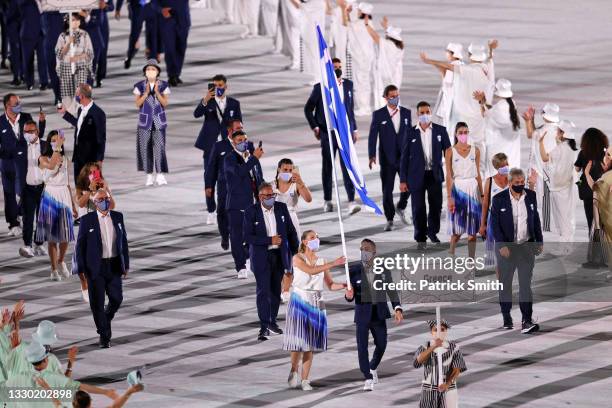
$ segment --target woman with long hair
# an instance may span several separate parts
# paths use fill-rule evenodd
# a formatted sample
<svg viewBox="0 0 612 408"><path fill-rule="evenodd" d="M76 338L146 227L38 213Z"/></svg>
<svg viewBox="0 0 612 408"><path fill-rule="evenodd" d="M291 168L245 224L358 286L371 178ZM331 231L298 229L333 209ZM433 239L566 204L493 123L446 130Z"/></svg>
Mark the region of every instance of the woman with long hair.
<svg viewBox="0 0 612 408"><path fill-rule="evenodd" d="M291 159L283 158L278 163L275 180L273 185L274 191L277 195L277 201L287 204L292 221L298 236L301 236L301 230L297 214L298 202L300 197L309 204L312 200L311 192L302 179L297 167Z"/></svg>
<svg viewBox="0 0 612 408"><path fill-rule="evenodd" d="M43 176L45 180L45 184L39 208L36 232L36 240L40 242L48 241L48 249L51 265L51 271L50 278L55 281L60 280L60 275L66 279L70 277L70 273L64 261L69 242L74 241L73 218L76 214L76 207L72 199L68 168L68 162L64 152L64 135L55 130L49 133L47 137L47 150L39 159L39 166L43 171Z"/></svg>
<svg viewBox="0 0 612 408"><path fill-rule="evenodd" d="M347 260L342 256L329 263L317 256L320 240L314 230L307 230L302 234L298 253L293 258L293 289L287 310L283 344L283 349L291 352L291 369L288 379L289 388L296 388L300 386L302 390L307 391L312 390L309 379L309 375L313 360L314 351L325 351L327 347L327 320L325 308L321 295L325 285L330 290L337 291L346 288L346 283L338 283L333 280L330 272L331 268L343 265ZM302 365L301 382L298 373L301 358Z"/></svg>
<svg viewBox="0 0 612 408"><path fill-rule="evenodd" d="M459 240L465 232L468 236L468 249L469 257L475 258L476 236L479 230L482 212L482 184L480 172L480 152L478 148L468 143L469 130L466 122L458 122L455 128L454 147L446 150L445 157L446 168L448 177L446 185L447 189L449 217L449 231L451 235L450 246L450 254L454 256L456 246Z"/></svg>
<svg viewBox="0 0 612 408"><path fill-rule="evenodd" d="M591 172L593 164L591 160L587 165L584 172L587 182L593 192L593 200L594 204L593 215L593 227L590 233L590 241L588 258L588 262L582 266L591 267L604 267L606 262L612 273L612 152L608 149L602 161L602 167L603 173L600 178L596 181L591 177ZM611 275L605 277L609 280Z"/></svg>

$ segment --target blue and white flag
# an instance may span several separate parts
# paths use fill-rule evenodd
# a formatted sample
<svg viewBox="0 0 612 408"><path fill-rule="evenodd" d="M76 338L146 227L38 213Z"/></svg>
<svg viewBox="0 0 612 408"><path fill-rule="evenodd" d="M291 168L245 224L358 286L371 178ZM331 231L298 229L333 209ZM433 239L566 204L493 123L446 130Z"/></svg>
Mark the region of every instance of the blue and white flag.
<svg viewBox="0 0 612 408"><path fill-rule="evenodd" d="M377 214L382 214L381 210L375 202L368 196L364 179L361 171L351 135L351 129L345 106L340 95L338 87L337 80L327 45L322 34L320 27L317 24L321 75L321 89L328 129L333 131L336 138L340 153L341 158L344 163L351 180L363 203L368 206L374 209Z"/></svg>

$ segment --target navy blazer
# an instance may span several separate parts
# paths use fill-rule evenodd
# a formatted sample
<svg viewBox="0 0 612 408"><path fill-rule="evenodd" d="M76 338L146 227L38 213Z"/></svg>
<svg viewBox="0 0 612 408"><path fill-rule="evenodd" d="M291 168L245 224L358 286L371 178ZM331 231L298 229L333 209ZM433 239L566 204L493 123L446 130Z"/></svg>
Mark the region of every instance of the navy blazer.
<svg viewBox="0 0 612 408"><path fill-rule="evenodd" d="M39 10L37 2L34 0L18 0L18 5L20 9L21 27L19 35L22 42L25 39L34 41L42 37L41 18L41 14Z"/></svg>
<svg viewBox="0 0 612 408"><path fill-rule="evenodd" d="M227 189L226 210L244 210L253 205L256 193L253 190L251 175L252 170L254 172L255 180L255 188L256 190L263 180L263 174L259 160L255 156L251 155L246 162L233 148L230 153L225 155L224 164L224 171Z"/></svg>
<svg viewBox="0 0 612 408"><path fill-rule="evenodd" d="M99 274L102 261L102 242L99 219L97 210L88 213L80 218L80 222L76 245L75 244L76 259L79 271L84 272L89 278L94 278ZM120 259L121 269L120 273L126 273L129 269L129 254L127 236L122 213L114 211L110 211L109 213L113 222L116 237L115 242L117 255Z"/></svg>
<svg viewBox="0 0 612 408"><path fill-rule="evenodd" d="M509 189L494 195L491 210L491 219L493 235L496 243L496 248L500 248L504 246L508 243L514 242L514 228L513 211ZM543 243L543 238L540 219L538 211L536 192L525 188L525 198L524 202L527 209L527 224L528 228L529 242Z"/></svg>
<svg viewBox="0 0 612 408"><path fill-rule="evenodd" d="M171 18L175 19L177 23L177 28L185 30L188 30L191 25L190 13L189 0L160 0L160 13L162 8L170 7ZM162 22L166 20L162 15L161 20Z"/></svg>
<svg viewBox="0 0 612 408"><path fill-rule="evenodd" d="M268 246L271 245L271 237L268 236L261 203L256 203L245 210L243 221L243 239L249 246L249 254L251 261L251 268L265 268L267 262ZM284 270L292 272L292 257L298 252L299 240L286 204L278 201L274 203L274 212L276 223L277 235L281 236L282 241L280 245L281 257Z"/></svg>
<svg viewBox="0 0 612 408"><path fill-rule="evenodd" d="M205 181L205 188L212 188L214 189L217 184L219 191L226 192L226 182L224 170L224 160L227 154L233 151L234 149L228 138L224 138L213 145L204 175Z"/></svg>
<svg viewBox="0 0 612 408"><path fill-rule="evenodd" d="M326 131L327 127L325 119L325 115L321 93L320 84L315 84L313 89L304 107L304 113L311 129L319 127L321 131ZM351 130L351 133L357 130L357 125L354 113L354 99L353 82L347 79L343 79L343 83L344 103L348 118Z"/></svg>
<svg viewBox="0 0 612 408"><path fill-rule="evenodd" d="M27 163L27 142L23 135L23 129L26 122L33 119L29 113L21 112L19 119L19 139L15 135L6 113L0 115L0 171L5 172L17 172L17 164L16 159L24 155ZM39 135L44 137L46 121L38 122Z"/></svg>
<svg viewBox="0 0 612 408"><path fill-rule="evenodd" d="M409 189L416 190L423 188L423 184L425 169L425 160L423 148L421 140L419 125L416 125L408 130L407 138L402 153L400 169L400 181L408 184ZM432 123L432 170L435 181L440 183L444 181L444 173L442 163L445 151L451 146L448 134L445 127Z"/></svg>
<svg viewBox="0 0 612 408"><path fill-rule="evenodd" d="M399 132L396 132L387 106L384 107L373 112L368 141L368 150L369 158L376 158L376 151L377 141L380 137L379 150L379 163L381 166L386 165L392 165L399 166L400 160L408 129L411 127L411 110L400 106L400 123Z"/></svg>
<svg viewBox="0 0 612 408"><path fill-rule="evenodd" d="M104 158L106 139L106 117L104 112L97 104L93 103L83 120L80 131L77 135L77 130L78 119L68 112L64 114L63 118L75 128L74 137L74 147L72 159L73 162L77 161L84 164L90 162L102 161ZM79 116L81 111L79 107Z"/></svg>
<svg viewBox="0 0 612 408"><path fill-rule="evenodd" d="M219 108L215 98L211 98L205 107L201 99L194 111L194 117L197 118L204 116L204 122L195 143L195 147L204 151L209 151L217 140L220 133L223 139L228 136L227 131L228 124L230 120L238 120L242 121L242 117L239 100L227 96L226 107L223 113L221 122L219 121L218 112Z"/></svg>
<svg viewBox="0 0 612 408"><path fill-rule="evenodd" d="M143 7L140 4L140 0L126 0L129 5L130 9L130 13L136 12L134 11ZM151 0L149 4L156 12L160 13L161 11L160 5L158 0ZM124 1L125 0L117 0L117 10L120 11L123 5ZM108 10L106 11L110 11L112 10Z"/></svg>
<svg viewBox="0 0 612 408"><path fill-rule="evenodd" d="M355 307L354 322L360 324L369 324L372 320L372 304L376 305L377 316L374 316L375 320L384 320L391 317L387 301L387 296L392 304L393 308L401 308L400 298L397 291L386 290L386 293L382 291L375 291L373 288L374 283L368 283L366 276L363 272L363 264L359 262L349 267L349 273L350 279L354 292L354 298L346 301L355 301ZM374 274L375 281L388 282L393 281L390 271L386 270L381 274ZM384 300L380 298L384 295Z"/></svg>

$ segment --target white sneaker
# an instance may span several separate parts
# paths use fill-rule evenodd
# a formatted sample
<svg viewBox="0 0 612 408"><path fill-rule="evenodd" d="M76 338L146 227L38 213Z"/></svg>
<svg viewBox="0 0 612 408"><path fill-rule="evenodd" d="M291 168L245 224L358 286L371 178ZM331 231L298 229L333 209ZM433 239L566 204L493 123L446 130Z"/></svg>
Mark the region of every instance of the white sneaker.
<svg viewBox="0 0 612 408"><path fill-rule="evenodd" d="M361 206L355 203L355 202L351 202L349 203L348 216L353 215L360 211L361 211Z"/></svg>
<svg viewBox="0 0 612 408"><path fill-rule="evenodd" d="M60 276L56 270L52 270L50 275L50 279L53 281L59 281L61 280Z"/></svg>
<svg viewBox="0 0 612 408"><path fill-rule="evenodd" d="M147 174L146 183L145 181L145 186L152 186L154 183L154 179L153 174Z"/></svg>
<svg viewBox="0 0 612 408"><path fill-rule="evenodd" d="M326 212L332 212L333 210L333 205L331 201L325 201L323 208L323 211Z"/></svg>
<svg viewBox="0 0 612 408"><path fill-rule="evenodd" d="M159 186L168 184L166 179L163 174L159 173L156 176L155 183Z"/></svg>
<svg viewBox="0 0 612 408"><path fill-rule="evenodd" d="M8 235L11 236L17 237L21 236L22 232L21 228L18 226L16 226L11 228L10 227Z"/></svg>
<svg viewBox="0 0 612 408"><path fill-rule="evenodd" d="M85 303L89 304L89 301L88 290L85 290L81 289L81 293L82 297L85 302Z"/></svg>
<svg viewBox="0 0 612 408"><path fill-rule="evenodd" d="M372 379L374 384L378 384L379 382L379 380L378 375L376 370L370 370L370 374L371 373L373 378Z"/></svg>
<svg viewBox="0 0 612 408"><path fill-rule="evenodd" d="M310 381L308 380L302 380L301 383L301 387L303 391L309 391L313 390L313 388L310 384Z"/></svg>
<svg viewBox="0 0 612 408"><path fill-rule="evenodd" d="M299 384L299 380L298 373L293 371L289 374L288 381L288 386L293 389L297 388Z"/></svg>
<svg viewBox="0 0 612 408"><path fill-rule="evenodd" d="M47 249L43 246L45 245L36 245L35 243L34 248L34 254L37 256L47 256L48 254Z"/></svg>
<svg viewBox="0 0 612 408"><path fill-rule="evenodd" d="M248 273L247 269L240 269L242 270L238 271L237 276L238 279L247 279L248 277Z"/></svg>
<svg viewBox="0 0 612 408"><path fill-rule="evenodd" d="M24 246L19 249L19 255L26 258L31 258L35 255L33 250L32 247L28 246Z"/></svg>
<svg viewBox="0 0 612 408"><path fill-rule="evenodd" d="M281 299L282 303L287 303L289 301L290 297L290 292L288 291L286 291L281 293Z"/></svg>
<svg viewBox="0 0 612 408"><path fill-rule="evenodd" d="M374 381L371 379L366 379L364 385L363 390L366 391L373 391L374 389Z"/></svg>
<svg viewBox="0 0 612 408"><path fill-rule="evenodd" d="M207 216L206 223L206 225L210 225L215 224L216 218L216 213L214 212L209 212Z"/></svg>
<svg viewBox="0 0 612 408"><path fill-rule="evenodd" d="M70 271L69 271L65 262L61 262L59 265L59 272L61 275L63 279L69 279L71 275Z"/></svg>

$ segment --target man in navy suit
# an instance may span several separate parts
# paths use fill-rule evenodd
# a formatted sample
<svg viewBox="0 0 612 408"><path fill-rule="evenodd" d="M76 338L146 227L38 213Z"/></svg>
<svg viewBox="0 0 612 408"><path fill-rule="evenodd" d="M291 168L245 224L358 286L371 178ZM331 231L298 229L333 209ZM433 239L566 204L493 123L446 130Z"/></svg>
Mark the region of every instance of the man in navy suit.
<svg viewBox="0 0 612 408"><path fill-rule="evenodd" d="M418 124L413 128L409 128L401 159L400 180L400 191L411 193L412 213L414 228L414 237L421 249L425 248L427 236L436 246L440 241L437 236L440 229L440 219L443 201L442 190L442 184L444 177L442 162L445 152L450 146L450 141L445 127L432 123L431 107L428 102L422 101L417 104ZM425 194L426 192L429 206L429 214L427 214L425 202Z"/></svg>
<svg viewBox="0 0 612 408"><path fill-rule="evenodd" d="M123 300L122 289L122 277L127 276L129 269L129 255L127 237L122 213L110 210L110 198L105 190L97 190L93 200L97 211L88 213L80 218L80 225L75 249L76 253L76 260L79 270L85 273L88 282L89 302L99 337L99 348L109 348L112 335L111 321L118 310ZM104 308L105 296L108 296L108 306Z"/></svg>
<svg viewBox="0 0 612 408"><path fill-rule="evenodd" d="M61 100L60 83L57 73L55 51L57 40L63 31L64 23L64 15L58 11L46 11L41 14L41 25L44 39L43 41L47 58L47 69L50 79L50 84L54 93L55 105Z"/></svg>
<svg viewBox="0 0 612 408"><path fill-rule="evenodd" d="M369 169L376 163L376 151L377 141L380 137L380 142L378 150L383 197L383 207L387 223L384 230L391 231L396 210L404 224L408 224L404 214L409 194L401 191L399 201L396 208L393 201L393 193L396 176L400 171L400 162L402 150L406 139L406 135L411 126L411 111L404 107L400 106L400 97L398 88L394 85L387 85L382 96L387 100L387 105L373 113L368 141L369 163Z"/></svg>
<svg viewBox="0 0 612 408"><path fill-rule="evenodd" d="M205 193L207 198L214 198L215 188L217 191L217 223L219 232L221 236L221 247L226 251L229 247L229 232L228 219L226 209L227 189L224 170L224 160L227 154L233 151L234 147L228 137L224 137L213 145L207 165L205 173ZM227 131L230 135L235 131L242 130L243 126L240 120L231 120L228 125Z"/></svg>
<svg viewBox="0 0 612 408"><path fill-rule="evenodd" d="M32 116L28 113L22 112L22 105L19 97L12 93L8 93L3 97L4 113L0 117L0 169L2 182L4 201L4 210L6 222L9 224L9 236L19 236L21 232L20 224L18 220L19 210L17 202L17 195L22 196L21 185L18 170L18 159L20 156L27 155L27 143L23 135L23 131L25 123L32 120ZM40 134L44 134L46 121L44 113L39 112L39 128Z"/></svg>
<svg viewBox="0 0 612 408"><path fill-rule="evenodd" d="M281 284L283 275L292 273L292 258L298 251L299 241L286 204L274 201L276 196L270 183L263 182L259 187L259 202L247 208L244 214L244 240L249 247L249 255L251 262L251 268L256 280L256 300L258 315L260 322L259 341L265 341L272 334L279 335L283 333L276 323L281 297Z"/></svg>
<svg viewBox="0 0 612 408"><path fill-rule="evenodd" d="M397 324L403 320L403 313L398 292L381 287L383 283L393 282L391 274L388 270L378 273L373 272L373 264L376 253L376 245L371 239L364 239L361 243L361 262L350 267L349 272L351 284L351 289L346 291L345 298L349 302L355 300L354 322L356 323L356 336L360 369L365 378L364 390L371 392L378 381L377 368L384 354L387 343L387 329L386 320L391 317L387 302L387 297L391 301L394 311L394 317ZM374 338L375 348L371 362L369 359L368 346L370 332Z"/></svg>
<svg viewBox="0 0 612 408"><path fill-rule="evenodd" d="M194 146L203 151L203 157L204 179L206 186L206 173L214 144L218 141L228 137L227 131L230 121L236 120L242 121L241 109L239 101L231 97L227 96L227 79L224 75L218 74L213 77L211 87L210 85L203 99L200 100L194 111L194 117L197 118L204 116L204 121ZM213 194L206 193L206 204L208 213L207 224L211 224L214 219L214 213L217 208Z"/></svg>
<svg viewBox="0 0 612 408"><path fill-rule="evenodd" d="M183 83L180 78L187 48L187 40L191 22L189 4L189 0L160 0L162 18L161 21L161 30L163 34L165 57L170 86L176 86Z"/></svg>
<svg viewBox="0 0 612 408"><path fill-rule="evenodd" d="M100 27L102 38L102 44L103 46L101 50L95 74L96 80L96 88L100 88L104 79L106 78L107 70L107 63L109 42L110 36L108 15L107 13L114 11L114 5L113 0L100 0L100 8L97 10L93 10L92 13L97 11L100 21Z"/></svg>
<svg viewBox="0 0 612 408"><path fill-rule="evenodd" d="M80 84L77 90L75 99L79 104L76 118L66 110L63 106L57 112L63 115L63 119L70 123L75 128L74 141L74 146L72 159L74 172L74 179L75 181L84 165L90 162L97 162L101 165L104 158L106 139L106 117L104 111L92 100L92 87L87 84Z"/></svg>
<svg viewBox="0 0 612 408"><path fill-rule="evenodd" d="M160 5L158 0L127 0L129 9L130 25L130 31L126 58L124 61L124 68L129 69L131 65L131 61L138 50L136 46L142 31L143 24L146 23L146 43L148 50L147 59L157 59L160 52L157 47L158 41L157 35L158 33L158 17L161 11ZM124 0L118 0L115 14L115 18L119 20Z"/></svg>
<svg viewBox="0 0 612 408"><path fill-rule="evenodd" d="M258 199L258 187L263 181L263 174L259 160L265 154L261 147L253 148L248 145L246 132L238 130L231 134L232 151L225 155L224 168L227 190L226 208L229 222L231 251L235 264L238 279L247 279L248 271L246 267L247 251L244 241L243 230L243 215L245 210L253 205Z"/></svg>
<svg viewBox="0 0 612 408"><path fill-rule="evenodd" d="M20 36L23 75L26 83L26 89L30 90L33 89L34 79L34 56L36 56L40 86L40 90L46 90L48 86L48 80L46 54L44 43L43 32L41 26L41 15L37 4L35 0L19 0L19 5L21 13L21 21Z"/></svg>
<svg viewBox="0 0 612 408"><path fill-rule="evenodd" d="M332 161L330 155L329 140L320 84L315 84L309 98L304 107L305 117L314 133L315 138L320 141L322 158L322 180L324 195L324 211L329 212L333 211L332 198L332 186L333 174ZM338 88L346 109L354 143L358 136L357 126L354 113L353 84L350 80L342 78L342 64L340 59L334 57L333 61L335 73L338 81ZM355 203L355 190L347 171L343 161L340 160L344 183L349 203L349 216L361 210L360 206ZM336 138L332 134L333 151L335 159L338 148Z"/></svg>
<svg viewBox="0 0 612 408"><path fill-rule="evenodd" d="M499 274L499 279L503 286L499 293L501 310L505 329L513 329L513 321L510 313L512 306L512 283L515 269L518 273L519 289L519 304L522 316L522 333L531 333L539 330L539 325L532 322L532 294L531 285L535 256L542 252L543 244L543 238L535 191L525 189L525 174L521 169L513 168L508 175L510 188L495 195L492 202L491 213L492 228L495 242L495 252Z"/></svg>

